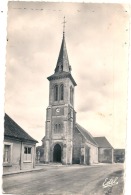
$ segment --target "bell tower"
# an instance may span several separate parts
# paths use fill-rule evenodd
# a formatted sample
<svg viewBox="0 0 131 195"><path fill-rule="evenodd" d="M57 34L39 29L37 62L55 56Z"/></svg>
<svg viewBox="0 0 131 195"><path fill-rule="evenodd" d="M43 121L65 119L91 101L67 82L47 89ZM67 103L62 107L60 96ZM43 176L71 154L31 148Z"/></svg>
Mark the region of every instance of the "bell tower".
<svg viewBox="0 0 131 195"><path fill-rule="evenodd" d="M73 142L72 144L73 138L73 131L75 124L75 118L76 113L74 109L74 92L76 84L76 83L71 74L71 66L70 66L66 47L65 36L65 19L64 21L63 32L63 36L60 50L57 62L55 69L54 74L48 77L49 83L49 105L46 110L46 119L45 132L44 153L44 162L46 163L55 162L59 162L63 164L72 164L72 156Z"/></svg>

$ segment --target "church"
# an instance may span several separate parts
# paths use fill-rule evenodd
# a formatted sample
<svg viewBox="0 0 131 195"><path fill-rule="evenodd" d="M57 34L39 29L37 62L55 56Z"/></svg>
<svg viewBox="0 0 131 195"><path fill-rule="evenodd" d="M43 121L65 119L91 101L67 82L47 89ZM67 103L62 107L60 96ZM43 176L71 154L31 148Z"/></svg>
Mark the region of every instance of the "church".
<svg viewBox="0 0 131 195"><path fill-rule="evenodd" d="M45 132L45 136L42 140L42 147L44 148L43 161L45 163L61 163L65 165L78 164L90 165L99 162L99 156L102 163L104 158L104 162L113 162L113 147L104 140L105 148L103 145L103 150L99 150L99 144L95 138L86 130L76 122L76 112L74 108L74 104L75 88L77 85L71 73L72 69L69 63L69 61L66 46L65 36L65 32L63 30L63 36L60 50L57 62L54 73L46 79L50 80L49 81L49 105L46 110L46 119Z"/></svg>

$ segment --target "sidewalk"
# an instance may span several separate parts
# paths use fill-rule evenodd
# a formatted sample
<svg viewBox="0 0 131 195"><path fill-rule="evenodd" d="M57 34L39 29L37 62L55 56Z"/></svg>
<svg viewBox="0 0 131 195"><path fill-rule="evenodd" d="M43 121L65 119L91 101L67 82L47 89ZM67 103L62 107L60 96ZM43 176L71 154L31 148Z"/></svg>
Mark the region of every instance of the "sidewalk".
<svg viewBox="0 0 131 195"><path fill-rule="evenodd" d="M35 171L44 170L42 169L48 170L46 169L45 168L46 165L44 164L40 164L42 165L36 165L35 168L31 169L20 170L8 172L7 173L3 173L3 176L15 174L18 174L27 172L31 172Z"/></svg>
<svg viewBox="0 0 131 195"><path fill-rule="evenodd" d="M45 172L49 166L50 168L53 167L57 167L62 166L60 167L65 166L69 166L67 165L63 165L60 163L56 163L44 164L42 163L40 164L41 163L37 164L36 163L35 168L31 169L26 169L22 170L12 171L5 173L3 173L3 176L15 174L17 174L29 172L37 171L45 169Z"/></svg>

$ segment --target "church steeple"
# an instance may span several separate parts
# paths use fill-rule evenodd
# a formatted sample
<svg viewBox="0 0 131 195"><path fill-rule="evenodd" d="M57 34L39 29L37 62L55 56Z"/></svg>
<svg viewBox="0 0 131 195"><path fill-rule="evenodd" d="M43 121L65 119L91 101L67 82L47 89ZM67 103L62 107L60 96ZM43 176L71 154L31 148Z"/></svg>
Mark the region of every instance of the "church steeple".
<svg viewBox="0 0 131 195"><path fill-rule="evenodd" d="M64 16L63 29L63 36L60 50L56 66L54 74L46 78L50 81L53 80L57 81L55 80L57 79L70 78L70 79L75 87L77 85L71 74L71 65L70 67L68 56L66 47L65 34L65 18Z"/></svg>
<svg viewBox="0 0 131 195"><path fill-rule="evenodd" d="M45 163L54 162L60 162L64 164L72 164L73 144L73 134L75 126L76 113L74 109L74 100L75 86L77 85L71 74L71 68L69 64L68 56L66 47L65 36L65 21L64 19L63 26L63 36L60 50L55 70L54 74L46 78L50 81L49 88L49 106L47 107L45 136L44 147L44 161ZM58 155L58 152L60 152L60 155Z"/></svg>
<svg viewBox="0 0 131 195"><path fill-rule="evenodd" d="M64 18L63 27L63 37L61 46L58 59L57 62L55 70L55 73L60 72L64 72L62 71L67 72L71 72L71 66L70 66L67 52L65 38L65 22L66 24L65 20L65 16Z"/></svg>

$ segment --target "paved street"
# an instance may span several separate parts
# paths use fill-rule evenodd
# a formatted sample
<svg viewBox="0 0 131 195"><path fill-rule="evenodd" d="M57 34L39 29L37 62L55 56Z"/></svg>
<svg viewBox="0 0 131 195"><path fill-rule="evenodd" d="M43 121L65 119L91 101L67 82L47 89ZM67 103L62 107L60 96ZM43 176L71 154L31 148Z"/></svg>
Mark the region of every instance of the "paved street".
<svg viewBox="0 0 131 195"><path fill-rule="evenodd" d="M120 195L124 193L122 193L123 187L123 175L122 177L123 171L123 164L115 164L111 165L106 165L84 166L77 165L69 166L43 166L43 169L38 171L23 173L5 176L3 178L3 189L5 193L15 194L34 195L45 195L49 194L62 195L69 195L73 194L78 195L114 195ZM117 179L117 181L111 188L105 187L107 188L103 188L102 185L105 180L107 177L114 180Z"/></svg>

